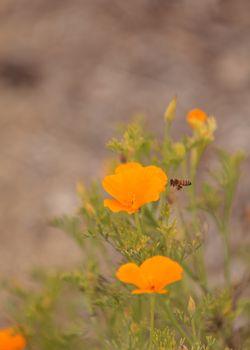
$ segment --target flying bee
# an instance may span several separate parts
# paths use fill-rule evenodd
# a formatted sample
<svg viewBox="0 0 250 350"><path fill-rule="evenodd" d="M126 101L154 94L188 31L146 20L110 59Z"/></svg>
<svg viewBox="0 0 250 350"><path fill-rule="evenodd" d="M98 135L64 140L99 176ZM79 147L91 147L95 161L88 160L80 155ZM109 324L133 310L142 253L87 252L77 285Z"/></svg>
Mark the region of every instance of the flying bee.
<svg viewBox="0 0 250 350"><path fill-rule="evenodd" d="M176 187L177 190L181 190L184 186L189 186L191 185L191 181L183 179L179 179L175 178L176 179L170 179L170 186Z"/></svg>

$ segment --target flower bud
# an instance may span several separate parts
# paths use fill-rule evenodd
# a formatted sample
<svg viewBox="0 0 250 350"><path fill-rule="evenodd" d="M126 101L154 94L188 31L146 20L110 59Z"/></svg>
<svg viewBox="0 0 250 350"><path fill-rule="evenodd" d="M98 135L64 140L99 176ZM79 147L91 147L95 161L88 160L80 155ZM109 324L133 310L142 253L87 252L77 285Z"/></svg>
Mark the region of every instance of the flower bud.
<svg viewBox="0 0 250 350"><path fill-rule="evenodd" d="M195 313L196 309L196 305L194 300L190 295L188 303L188 312L192 315Z"/></svg>
<svg viewBox="0 0 250 350"><path fill-rule="evenodd" d="M175 96L170 102L168 105L164 114L164 119L169 122L173 122L171 121L175 118L177 103L177 99Z"/></svg>
<svg viewBox="0 0 250 350"><path fill-rule="evenodd" d="M199 109L193 109L188 113L186 118L188 123L192 128L197 129L203 125L207 122L208 116L205 112Z"/></svg>
<svg viewBox="0 0 250 350"><path fill-rule="evenodd" d="M183 143L177 142L178 143L174 143L172 147L173 147L173 150L177 158L181 160L182 159L185 157L186 152L185 145L184 147Z"/></svg>

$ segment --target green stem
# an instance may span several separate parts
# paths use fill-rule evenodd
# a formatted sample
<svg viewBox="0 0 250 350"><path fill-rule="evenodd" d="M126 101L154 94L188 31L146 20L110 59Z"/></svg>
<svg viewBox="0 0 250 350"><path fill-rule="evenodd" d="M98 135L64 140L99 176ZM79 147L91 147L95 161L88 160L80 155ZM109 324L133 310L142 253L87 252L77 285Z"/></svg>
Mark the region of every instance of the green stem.
<svg viewBox="0 0 250 350"><path fill-rule="evenodd" d="M202 154L204 150L200 151L196 150L196 154L195 154L193 149L193 152L191 162L191 177L192 185L190 188L190 195L191 207L193 222L195 230L198 231L200 230L197 214L196 203L195 193L196 185L196 175L201 155ZM204 253L202 245L197 252L195 252L194 256L195 264L199 270L200 279L203 286L207 287L207 275L205 263L204 258Z"/></svg>
<svg viewBox="0 0 250 350"><path fill-rule="evenodd" d="M230 263L230 248L229 239L229 235L228 231L226 227L224 227L222 234L223 239L224 243L224 271L225 281L228 288L230 288L231 282Z"/></svg>
<svg viewBox="0 0 250 350"><path fill-rule="evenodd" d="M200 276L201 281L200 282L201 286L203 286L203 288L207 289L207 275L205 263L204 258L204 250L202 246L200 246L197 252L195 252L196 257L198 265Z"/></svg>
<svg viewBox="0 0 250 350"><path fill-rule="evenodd" d="M170 150L171 142L170 132L171 126L171 121L166 121L165 125L164 136L163 149L163 153L164 159L166 159L169 151Z"/></svg>
<svg viewBox="0 0 250 350"><path fill-rule="evenodd" d="M201 247L199 249L200 251L194 254L194 263L196 267L200 266L201 268L198 275L192 272L184 262L182 262L185 270L191 279L197 283L204 293L208 292L206 273L205 262L204 263ZM191 175L192 185L189 192L192 209L192 215L194 223L196 230L199 230L199 226L197 222L197 217L195 209L195 178L197 165L198 166L194 160L192 166ZM176 203L178 215L183 229L188 240L191 241L192 239L192 235L189 228L184 219L181 207L179 203L178 198ZM183 175L185 178L188 174L187 167L187 159L185 159L183 163ZM194 158L194 154L192 157ZM199 277L202 276L202 278Z"/></svg>
<svg viewBox="0 0 250 350"><path fill-rule="evenodd" d="M150 337L149 346L149 350L153 350L153 338L154 328L154 324L155 302L155 294L151 294L150 297Z"/></svg>
<svg viewBox="0 0 250 350"><path fill-rule="evenodd" d="M172 122L170 121L166 121L165 125L164 134L164 139L167 144L170 144L170 131Z"/></svg>
<svg viewBox="0 0 250 350"><path fill-rule="evenodd" d="M209 291L209 290L206 284L204 284L202 280L199 279L199 275L198 277L188 266L184 261L182 261L182 265L184 269L187 274L194 282L198 284L198 285L204 293L208 293Z"/></svg>
<svg viewBox="0 0 250 350"><path fill-rule="evenodd" d="M177 215L178 214L180 220L179 220L181 224L183 230L189 241L190 240L191 242L191 237L188 226L185 221L181 208L181 206L180 206L178 198L176 200Z"/></svg>
<svg viewBox="0 0 250 350"><path fill-rule="evenodd" d="M141 209L143 210L144 218L147 217L148 220L150 220L151 225L156 227L158 226L158 222L157 221L154 217L152 213L152 209L151 209L146 206L145 206Z"/></svg>
<svg viewBox="0 0 250 350"><path fill-rule="evenodd" d="M191 322L193 337L195 342L197 339L197 335L195 321L193 316Z"/></svg>
<svg viewBox="0 0 250 350"><path fill-rule="evenodd" d="M135 215L135 221L137 229L138 235L142 235L143 234L142 229L141 223L140 220L139 212L136 212Z"/></svg>
<svg viewBox="0 0 250 350"><path fill-rule="evenodd" d="M165 305L167 313L167 314L174 327L184 339L186 339L190 346L194 345L193 344L192 340L186 333L180 325L178 321L176 320L175 316L172 311L167 301Z"/></svg>

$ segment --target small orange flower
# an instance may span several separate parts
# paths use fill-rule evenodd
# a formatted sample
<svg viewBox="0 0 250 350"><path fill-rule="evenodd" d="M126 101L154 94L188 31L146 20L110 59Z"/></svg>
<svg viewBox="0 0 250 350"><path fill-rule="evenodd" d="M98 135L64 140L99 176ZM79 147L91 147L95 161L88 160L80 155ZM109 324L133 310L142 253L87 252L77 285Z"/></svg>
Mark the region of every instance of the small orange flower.
<svg viewBox="0 0 250 350"><path fill-rule="evenodd" d="M187 121L190 125L191 127L195 128L198 126L196 125L204 124L208 119L208 118L207 114L203 111L199 109L192 109L187 115Z"/></svg>
<svg viewBox="0 0 250 350"><path fill-rule="evenodd" d="M132 162L119 165L115 170L115 175L110 175L105 177L102 183L104 188L115 199L108 199L104 200L104 206L109 208L111 211L116 212L124 211L130 214L134 213L142 206L147 203L158 200L161 192L164 191L167 181L167 177L161 168L154 166L149 166L143 167L140 163Z"/></svg>
<svg viewBox="0 0 250 350"><path fill-rule="evenodd" d="M0 350L24 350L24 349L26 345L26 341L24 337L20 334L16 333L16 331L12 328L6 328L0 330Z"/></svg>
<svg viewBox="0 0 250 350"><path fill-rule="evenodd" d="M167 257L161 256L154 256L154 257L147 259L139 266L134 263L128 263L123 265L118 269L116 273L116 277L121 281L127 283L135 285L138 289L133 290L131 294L156 293L163 294L168 292L164 287L172 283L182 279L182 274L183 270L181 266L176 262Z"/></svg>

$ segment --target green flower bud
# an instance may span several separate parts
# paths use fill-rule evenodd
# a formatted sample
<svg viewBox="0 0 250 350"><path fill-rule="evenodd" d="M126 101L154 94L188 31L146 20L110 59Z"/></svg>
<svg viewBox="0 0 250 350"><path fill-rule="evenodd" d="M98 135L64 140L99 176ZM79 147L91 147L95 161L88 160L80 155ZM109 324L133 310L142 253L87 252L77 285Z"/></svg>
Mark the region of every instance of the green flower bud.
<svg viewBox="0 0 250 350"><path fill-rule="evenodd" d="M170 102L168 105L164 114L164 118L165 120L170 122L175 118L177 103L177 99L175 96Z"/></svg>

